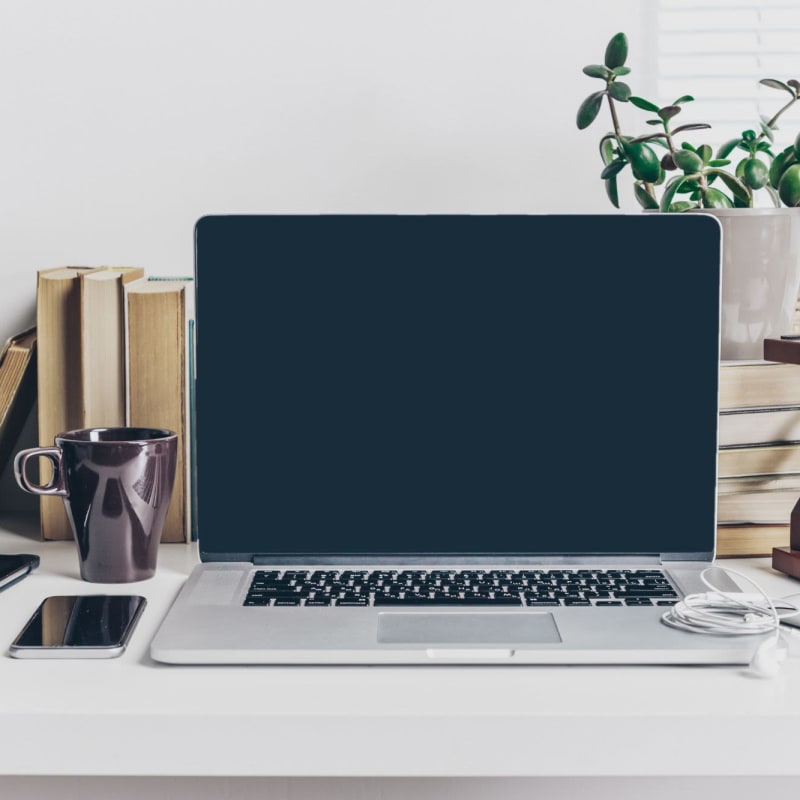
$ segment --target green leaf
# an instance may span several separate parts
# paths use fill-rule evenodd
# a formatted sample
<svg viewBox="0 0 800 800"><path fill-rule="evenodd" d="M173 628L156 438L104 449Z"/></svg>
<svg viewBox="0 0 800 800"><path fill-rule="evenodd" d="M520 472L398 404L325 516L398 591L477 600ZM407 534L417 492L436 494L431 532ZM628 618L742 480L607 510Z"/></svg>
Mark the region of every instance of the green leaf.
<svg viewBox="0 0 800 800"><path fill-rule="evenodd" d="M742 133L741 141L745 143L750 143L756 139L756 135L755 131L748 129Z"/></svg>
<svg viewBox="0 0 800 800"><path fill-rule="evenodd" d="M671 204L670 209L669 208L670 213L680 213L694 208L698 208L697 202L681 201Z"/></svg>
<svg viewBox="0 0 800 800"><path fill-rule="evenodd" d="M708 163L712 156L713 152L711 147L707 144L702 144L697 150L697 155L701 158L704 163Z"/></svg>
<svg viewBox="0 0 800 800"><path fill-rule="evenodd" d="M608 89L609 94L616 100L623 102L627 102L630 96L631 90L627 83L616 81L609 84Z"/></svg>
<svg viewBox="0 0 800 800"><path fill-rule="evenodd" d="M773 187L768 185L766 189L773 203L776 208L781 206L781 202L779 194Z"/></svg>
<svg viewBox="0 0 800 800"><path fill-rule="evenodd" d="M685 176L675 176L667 182L661 201L660 207L662 212L669 212L674 197L679 188L686 183L687 179Z"/></svg>
<svg viewBox="0 0 800 800"><path fill-rule="evenodd" d="M672 105L680 105L681 103L690 102L695 99L690 95L683 95L675 101Z"/></svg>
<svg viewBox="0 0 800 800"><path fill-rule="evenodd" d="M706 170L706 175L717 175L725 184L735 197L745 202L749 205L752 199L752 195L744 183L734 176L724 170L715 168Z"/></svg>
<svg viewBox="0 0 800 800"><path fill-rule="evenodd" d="M685 142L681 145L683 150L688 150L691 152L696 152L696 148L692 144L688 142Z"/></svg>
<svg viewBox="0 0 800 800"><path fill-rule="evenodd" d="M604 181L607 195L612 204L617 208L619 208L619 202L617 181L616 176Z"/></svg>
<svg viewBox="0 0 800 800"><path fill-rule="evenodd" d="M596 118L600 110L605 91L600 91L589 95L583 102L579 108L576 120L578 128L582 130L588 127Z"/></svg>
<svg viewBox="0 0 800 800"><path fill-rule="evenodd" d="M601 173L601 178L605 180L615 176L625 167L628 162L624 159L618 159L607 164Z"/></svg>
<svg viewBox="0 0 800 800"><path fill-rule="evenodd" d="M777 189L783 173L788 167L797 162L797 155L793 146L789 146L777 155L772 162L769 169L769 182L771 186Z"/></svg>
<svg viewBox="0 0 800 800"><path fill-rule="evenodd" d="M615 138L613 134L608 134L602 138L600 144L600 152L603 163L607 165L614 159L615 155L614 148Z"/></svg>
<svg viewBox="0 0 800 800"><path fill-rule="evenodd" d="M754 190L760 189L768 183L769 173L767 165L758 158L752 157L744 161L743 176L743 182L750 188Z"/></svg>
<svg viewBox="0 0 800 800"><path fill-rule="evenodd" d="M778 190L780 198L784 205L788 207L796 207L800 206L800 164L795 164L788 167L784 172L779 183Z"/></svg>
<svg viewBox="0 0 800 800"><path fill-rule="evenodd" d="M697 181L694 179L688 179L677 191L678 194L691 194L693 199L697 199L700 195L697 195L698 185Z"/></svg>
<svg viewBox="0 0 800 800"><path fill-rule="evenodd" d="M624 65L628 54L628 44L626 34L621 32L613 36L606 48L604 62L606 67L612 70Z"/></svg>
<svg viewBox="0 0 800 800"><path fill-rule="evenodd" d="M582 72L591 77L599 78L609 80L612 76L611 70L602 65L593 65L584 66Z"/></svg>
<svg viewBox="0 0 800 800"><path fill-rule="evenodd" d="M664 122L660 119L656 119L654 120L648 120L647 119L646 124L651 125L657 125L662 126Z"/></svg>
<svg viewBox="0 0 800 800"><path fill-rule="evenodd" d="M733 208L733 201L726 195L717 189L711 188L704 191L702 198L704 208Z"/></svg>
<svg viewBox="0 0 800 800"><path fill-rule="evenodd" d="M630 162L635 178L643 181L652 183L658 180L661 172L659 159L654 151L647 144L638 142L625 142L623 146L625 154Z"/></svg>
<svg viewBox="0 0 800 800"><path fill-rule="evenodd" d="M737 138L726 141L718 150L717 155L718 158L727 158L731 153L741 142L741 138Z"/></svg>
<svg viewBox="0 0 800 800"><path fill-rule="evenodd" d="M800 132L796 138L793 145L793 149L796 157L800 158Z"/></svg>
<svg viewBox="0 0 800 800"><path fill-rule="evenodd" d="M673 152L673 159L676 165L687 174L693 174L699 172L703 167L703 160L699 153L694 153L684 149Z"/></svg>
<svg viewBox="0 0 800 800"><path fill-rule="evenodd" d="M769 127L763 122L759 124L764 135L768 138L770 142L774 142L774 135Z"/></svg>
<svg viewBox="0 0 800 800"><path fill-rule="evenodd" d="M796 79L787 80L787 84L794 89L796 95L800 93L800 81L794 80Z"/></svg>
<svg viewBox="0 0 800 800"><path fill-rule="evenodd" d="M722 167L730 164L732 162L728 159L713 159L708 162L708 166L713 167Z"/></svg>
<svg viewBox="0 0 800 800"><path fill-rule="evenodd" d="M658 115L662 120L666 121L672 118L678 114L682 110L679 106L674 105L670 106L666 106L658 110Z"/></svg>
<svg viewBox="0 0 800 800"><path fill-rule="evenodd" d="M643 98L636 96L630 96L629 101L635 106L643 110L657 113L659 110L659 106Z"/></svg>
<svg viewBox="0 0 800 800"><path fill-rule="evenodd" d="M761 141L763 142L759 142L756 149L759 151L769 154L771 158L774 158L774 154L772 153L771 146L769 142L765 142Z"/></svg>
<svg viewBox="0 0 800 800"><path fill-rule="evenodd" d="M795 96L795 92L790 86L783 82L779 80L771 78L760 79L759 83L766 86L773 88L780 89L788 92L793 96Z"/></svg>
<svg viewBox="0 0 800 800"><path fill-rule="evenodd" d="M630 74L631 70L628 66L620 66L615 68L611 71L615 77L621 77Z"/></svg>
<svg viewBox="0 0 800 800"><path fill-rule="evenodd" d="M707 129L711 128L711 124L701 123L691 123L689 124L681 125L673 130L672 133L673 135L677 133L682 132L689 130L696 130Z"/></svg>
<svg viewBox="0 0 800 800"><path fill-rule="evenodd" d="M634 182L634 192L636 199L642 208L650 210L657 210L659 207L658 203L654 197L649 193L641 182Z"/></svg>

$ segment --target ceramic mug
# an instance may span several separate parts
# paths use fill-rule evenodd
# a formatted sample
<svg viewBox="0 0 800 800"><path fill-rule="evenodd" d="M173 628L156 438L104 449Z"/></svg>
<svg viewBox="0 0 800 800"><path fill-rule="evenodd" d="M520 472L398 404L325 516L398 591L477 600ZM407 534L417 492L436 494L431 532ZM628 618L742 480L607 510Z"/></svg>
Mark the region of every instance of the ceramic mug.
<svg viewBox="0 0 800 800"><path fill-rule="evenodd" d="M174 484L177 458L177 433L164 429L137 427L89 428L60 433L55 438L55 446L30 448L17 452L14 462L15 479L21 488L32 494L62 496L78 547L81 578L89 582L122 583L148 579L155 573L159 543ZM44 485L32 482L27 475L28 461L41 457L50 459L53 469L52 479Z"/></svg>

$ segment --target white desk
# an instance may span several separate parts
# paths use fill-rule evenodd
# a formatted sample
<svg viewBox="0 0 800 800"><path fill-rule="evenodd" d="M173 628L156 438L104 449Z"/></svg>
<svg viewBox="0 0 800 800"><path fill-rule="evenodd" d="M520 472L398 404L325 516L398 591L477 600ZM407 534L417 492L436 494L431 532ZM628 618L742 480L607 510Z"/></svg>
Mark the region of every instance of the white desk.
<svg viewBox="0 0 800 800"><path fill-rule="evenodd" d="M148 656L149 641L197 557L193 545L162 545L156 578L141 583L109 586L80 581L75 548L71 542L41 543L0 530L0 552L36 552L42 557L39 570L0 595L0 775L59 776L574 776L800 776L800 635L794 637L793 656L774 680L754 679L739 668L702 667L377 667L179 667L156 664ZM127 652L119 659L90 661L16 660L4 650L45 595L105 592L145 594L149 603ZM772 571L766 559L724 562L753 575L776 597L800 590L800 583Z"/></svg>

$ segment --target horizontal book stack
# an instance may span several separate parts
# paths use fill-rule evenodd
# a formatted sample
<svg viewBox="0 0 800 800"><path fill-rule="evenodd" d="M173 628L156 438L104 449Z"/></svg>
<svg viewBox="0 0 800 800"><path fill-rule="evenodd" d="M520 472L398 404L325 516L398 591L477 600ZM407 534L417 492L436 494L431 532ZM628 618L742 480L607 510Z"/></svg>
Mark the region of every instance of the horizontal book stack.
<svg viewBox="0 0 800 800"><path fill-rule="evenodd" d="M722 556L769 556L773 548L788 545L790 513L800 497L800 366L763 360L751 361L723 361L720 366L718 491L717 500L717 555Z"/></svg>
<svg viewBox="0 0 800 800"><path fill-rule="evenodd" d="M161 541L182 542L194 539L193 408L192 398L194 325L193 280L189 278L157 279L147 277L141 267L70 267L38 271L37 291L39 444L51 447L58 432L77 428L130 426L167 428L179 434L178 472L172 499ZM40 497L41 534L43 539L71 539L73 534L60 497ZM41 480L48 480L47 467L43 462Z"/></svg>

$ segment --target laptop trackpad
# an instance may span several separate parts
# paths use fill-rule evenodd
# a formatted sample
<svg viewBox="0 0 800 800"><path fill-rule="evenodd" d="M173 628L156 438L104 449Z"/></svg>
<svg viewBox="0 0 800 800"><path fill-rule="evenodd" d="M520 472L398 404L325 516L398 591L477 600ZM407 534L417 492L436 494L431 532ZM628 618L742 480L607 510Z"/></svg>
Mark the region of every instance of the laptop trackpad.
<svg viewBox="0 0 800 800"><path fill-rule="evenodd" d="M545 644L558 643L562 641L551 612L511 613L496 612L474 613L457 612L413 613L383 612L378 615L378 642L388 644L433 644L446 646L516 644Z"/></svg>

